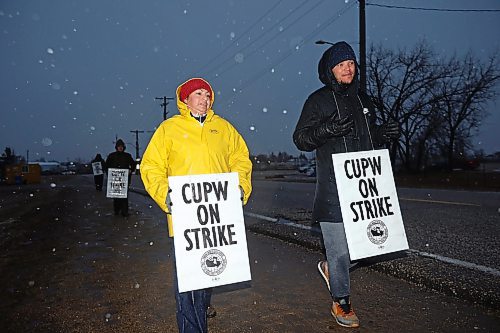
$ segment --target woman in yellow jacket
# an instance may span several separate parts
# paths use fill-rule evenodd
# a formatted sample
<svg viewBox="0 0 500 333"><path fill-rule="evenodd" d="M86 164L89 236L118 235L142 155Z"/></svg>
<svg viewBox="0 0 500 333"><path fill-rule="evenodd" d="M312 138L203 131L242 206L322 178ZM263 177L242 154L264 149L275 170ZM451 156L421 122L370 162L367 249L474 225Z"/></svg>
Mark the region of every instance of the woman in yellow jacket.
<svg viewBox="0 0 500 333"><path fill-rule="evenodd" d="M208 82L200 78L192 78L179 86L176 91L178 109L180 113L164 121L155 132L143 156L141 164L141 176L146 190L159 206L168 214L171 208L166 204L169 188L168 177L201 174L238 172L243 203L246 204L251 192L251 175L252 167L247 146L242 137L230 123L213 112L212 107L214 100L214 91ZM206 310L210 303L210 290L205 289L189 292L179 293L175 279L175 288L177 308L177 321L180 332L207 332ZM172 219L169 213L168 218L169 235L173 237Z"/></svg>

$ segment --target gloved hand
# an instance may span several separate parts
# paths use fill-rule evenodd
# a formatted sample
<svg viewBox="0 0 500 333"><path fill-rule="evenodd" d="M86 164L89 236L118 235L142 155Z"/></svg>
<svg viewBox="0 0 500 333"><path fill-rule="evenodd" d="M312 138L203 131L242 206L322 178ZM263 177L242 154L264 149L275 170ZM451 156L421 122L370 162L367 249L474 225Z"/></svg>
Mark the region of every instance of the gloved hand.
<svg viewBox="0 0 500 333"><path fill-rule="evenodd" d="M332 115L327 121L324 125L325 127L325 131L331 136L337 137L344 136L349 133L352 129L354 125L354 121L347 116L344 117L339 119L334 119L336 115Z"/></svg>
<svg viewBox="0 0 500 333"><path fill-rule="evenodd" d="M166 202L167 207L169 211L170 214L171 212L171 208L173 204L171 200L170 193L173 191L169 188L167 193Z"/></svg>
<svg viewBox="0 0 500 333"><path fill-rule="evenodd" d="M239 187L240 191L240 199L242 202L243 204L244 198L244 194L245 194L243 189L240 185Z"/></svg>
<svg viewBox="0 0 500 333"><path fill-rule="evenodd" d="M387 141L398 139L400 135L400 132L398 123L393 120L389 120L389 121L381 126L381 134L383 138Z"/></svg>

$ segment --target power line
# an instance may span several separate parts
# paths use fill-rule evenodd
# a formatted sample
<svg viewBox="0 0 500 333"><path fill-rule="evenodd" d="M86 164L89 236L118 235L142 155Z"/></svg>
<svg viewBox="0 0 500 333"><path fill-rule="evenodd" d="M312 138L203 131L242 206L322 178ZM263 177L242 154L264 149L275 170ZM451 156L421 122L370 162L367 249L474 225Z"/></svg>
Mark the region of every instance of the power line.
<svg viewBox="0 0 500 333"><path fill-rule="evenodd" d="M295 12L307 3L307 0L305 0L296 7L291 11L283 18L281 19L270 28L266 30L265 30L248 44L239 49L239 52L242 52L249 47L259 40L265 35L272 31L275 27L285 20ZM233 58L234 57L230 56L217 65L218 66L213 67L206 72L207 75L212 72L223 66L227 62L232 60Z"/></svg>
<svg viewBox="0 0 500 333"><path fill-rule="evenodd" d="M240 34L238 38L234 39L231 43L227 48L225 48L210 60L203 66L194 73L199 73L202 69L207 67L210 65L235 44L244 36L249 32L265 17L277 7L283 0L279 0L269 9L262 15L246 30L241 34Z"/></svg>
<svg viewBox="0 0 500 333"><path fill-rule="evenodd" d="M132 130L129 132L134 133L135 133L136 141L135 140L136 156L136 161L138 161L140 157L139 152L139 133L144 133L144 130Z"/></svg>
<svg viewBox="0 0 500 333"><path fill-rule="evenodd" d="M139 133L145 133L145 132L149 133L153 133L155 131L149 131L139 130L135 129L137 130L130 130L130 132L135 134L135 141L136 157L136 161L139 162L141 158L140 156L139 139Z"/></svg>
<svg viewBox="0 0 500 333"><path fill-rule="evenodd" d="M257 48L247 54L247 57L249 57L261 50L271 42L282 34L282 32L288 29L296 23L302 19L312 11L318 7L325 0L321 0L315 4L304 13L293 21L286 27L284 28L265 42L262 44ZM233 63L228 67L220 73L217 74L219 75L224 74L239 64ZM275 27L276 25L280 23L279 21L278 23L274 25L271 29ZM282 20L288 18L289 14L287 17ZM246 46L249 46L253 43L250 44Z"/></svg>
<svg viewBox="0 0 500 333"><path fill-rule="evenodd" d="M398 6L390 5L386 5L370 3L366 3L366 5L371 6L393 9L417 10L426 11L450 12L500 12L500 9L456 9L436 8L432 8L414 7Z"/></svg>
<svg viewBox="0 0 500 333"><path fill-rule="evenodd" d="M240 53L247 49L263 37L270 32L288 18L292 15L303 6L309 2L306 0L300 4L291 11L283 18L274 24L268 29L264 31L249 43L238 50ZM208 75L216 70L220 68L233 59L232 55L224 60L216 66L211 68L212 69L207 70L206 75ZM311 10L316 8L319 4L326 0L319 0L319 2L314 5L311 9L306 12L307 15ZM290 26L298 21L298 19L293 22ZM304 17L306 15L301 15L299 19ZM254 53L259 50L259 48L252 52ZM273 39L281 33L279 32Z"/></svg>
<svg viewBox="0 0 500 333"><path fill-rule="evenodd" d="M166 120L166 117L168 113L167 109L167 105L170 103L167 101L171 100L175 100L174 99L173 97L162 96L164 97L155 97L156 100L163 100L163 102L164 103L160 104L163 108L163 119Z"/></svg>
<svg viewBox="0 0 500 333"><path fill-rule="evenodd" d="M302 42L297 45L301 46L310 40L321 31L333 23L338 19L357 3L353 1L340 10L334 15L306 36ZM258 72L255 76L244 82L240 85L239 89L240 91L245 88L249 86L266 74L273 68L280 64L290 56L292 55L293 50L290 50L277 60L278 61Z"/></svg>

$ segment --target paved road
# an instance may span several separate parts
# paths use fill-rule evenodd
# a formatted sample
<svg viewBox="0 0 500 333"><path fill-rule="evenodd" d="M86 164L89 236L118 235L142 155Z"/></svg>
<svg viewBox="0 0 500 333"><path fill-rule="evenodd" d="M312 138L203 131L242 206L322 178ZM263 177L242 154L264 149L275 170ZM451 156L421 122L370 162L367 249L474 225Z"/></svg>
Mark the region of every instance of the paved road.
<svg viewBox="0 0 500 333"><path fill-rule="evenodd" d="M412 249L452 258L500 270L500 249L497 238L500 234L500 192L475 192L429 189L420 189L398 188L398 195L409 242ZM314 184L294 182L254 180L254 193L245 211L273 217L287 215L294 219L292 212L311 212L314 193ZM304 218L310 219L310 214Z"/></svg>
<svg viewBox="0 0 500 333"><path fill-rule="evenodd" d="M174 303L172 292L171 240L166 235L164 216L148 197L135 192L130 197L132 215L127 219L112 216L112 202L93 189L91 178L83 176L50 179L39 186L1 187L0 220L0 286L0 332L175 332ZM252 275L252 282L218 288L214 296L214 303L218 309L218 316L210 321L210 332L337 332L346 331L334 324L328 312L329 296L314 264L323 256L320 251L249 231L247 235ZM363 327L354 331L377 332L494 332L500 325L499 311L443 294L372 269L361 268L353 273L353 301ZM301 238L300 231L265 222L274 229L287 228L285 232ZM264 222L248 218L248 223L257 228Z"/></svg>
<svg viewBox="0 0 500 333"><path fill-rule="evenodd" d="M402 278L454 295L459 295L468 300L485 304L496 308L500 308L500 248L497 243L500 232L500 192L475 192L429 189L398 188L399 198L409 244L412 250L404 260L390 261L376 268ZM315 184L309 183L282 181L269 181L257 179L253 181L255 191L245 211L267 216L278 217L294 221L300 220L304 223L309 223ZM282 231L276 232L262 226L263 231L278 237L284 233L285 237L298 238L293 235Z"/></svg>

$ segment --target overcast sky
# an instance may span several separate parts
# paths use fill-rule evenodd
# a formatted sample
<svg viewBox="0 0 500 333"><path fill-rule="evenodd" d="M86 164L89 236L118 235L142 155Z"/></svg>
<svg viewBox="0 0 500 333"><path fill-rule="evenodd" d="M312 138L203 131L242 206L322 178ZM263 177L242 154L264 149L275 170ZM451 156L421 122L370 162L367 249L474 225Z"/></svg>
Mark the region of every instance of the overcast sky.
<svg viewBox="0 0 500 333"><path fill-rule="evenodd" d="M268 1L220 0L215 1L147 0L1 0L0 5L0 150L8 146L24 157L29 149L29 160L40 159L64 161L80 158L86 162L100 152L104 156L114 150L115 137L122 138L127 144L127 150L135 156L135 130L146 131L139 135L140 156L144 150L154 130L163 119L163 109L155 97L175 97L175 89L180 83L193 76L202 76L210 82L216 91L214 111L233 123L246 140L252 154L284 151L297 155L291 136L305 100L310 93L321 86L317 76L317 62L327 46L313 44L318 38L334 42L345 39L358 53L358 1L346 0L272 0ZM499 50L500 12L467 12L394 9L366 5L367 48L372 42L391 49L412 48L423 38L442 56L461 55L470 50L478 57L485 60ZM409 1L374 0L366 2L376 4L449 9L500 9L499 0ZM474 146L489 153L500 151L498 129L500 125L500 98L491 103L479 136L474 139ZM169 116L178 112L173 100L168 106Z"/></svg>

